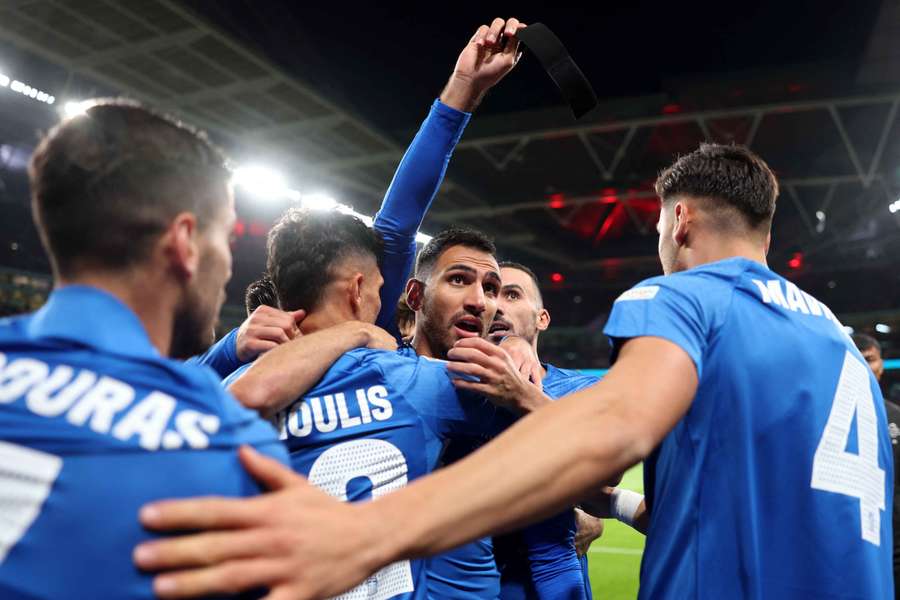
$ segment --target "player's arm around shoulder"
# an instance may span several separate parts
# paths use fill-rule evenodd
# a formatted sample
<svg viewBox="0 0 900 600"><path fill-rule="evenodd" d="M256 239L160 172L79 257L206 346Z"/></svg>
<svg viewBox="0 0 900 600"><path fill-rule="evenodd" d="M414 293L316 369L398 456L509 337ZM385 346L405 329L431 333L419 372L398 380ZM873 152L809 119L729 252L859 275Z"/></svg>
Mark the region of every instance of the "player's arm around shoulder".
<svg viewBox="0 0 900 600"><path fill-rule="evenodd" d="M230 385L229 390L244 406L256 410L264 417L268 418L294 401L314 386L337 359L346 352L355 348L364 347L394 350L397 346L396 340L390 334L374 325L356 321L351 321L307 335L302 335L264 354L240 377Z"/></svg>

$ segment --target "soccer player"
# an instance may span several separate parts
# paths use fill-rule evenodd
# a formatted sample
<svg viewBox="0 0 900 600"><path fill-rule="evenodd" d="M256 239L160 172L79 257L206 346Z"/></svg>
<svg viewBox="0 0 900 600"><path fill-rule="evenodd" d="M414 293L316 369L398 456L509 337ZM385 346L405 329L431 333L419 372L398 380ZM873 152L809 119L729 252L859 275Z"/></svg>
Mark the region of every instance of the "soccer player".
<svg viewBox="0 0 900 600"><path fill-rule="evenodd" d="M644 281L617 298L604 331L613 342L613 367L598 384L560 399L523 418L473 455L374 502L350 505L335 502L290 471L248 449L240 452L246 467L275 491L256 501L195 499L154 504L143 515L143 523L158 529L198 528L205 533L150 543L145 567L182 569L160 578L173 598L212 592L238 580L243 588L269 583L277 597L313 598L339 593L385 563L442 551L489 532L510 528L565 508L615 474L644 459L649 527L641 574L640 598L888 598L892 596L891 521L884 513L890 501L893 478L891 447L880 389L865 362L829 308L765 266L777 190L776 177L761 159L743 147L705 144L664 171L655 184L663 203L659 223L659 252L665 275ZM241 536L261 545L289 530L294 540L289 549L259 565L257 552L223 548ZM239 535L226 531L240 525Z"/></svg>
<svg viewBox="0 0 900 600"><path fill-rule="evenodd" d="M129 557L134 543L154 537L133 521L139 506L154 498L214 493L227 497L256 494L258 487L235 462L234 451L246 443L283 462L286 452L268 426L226 394L207 370L176 361L208 346L231 270L229 239L235 216L224 157L197 131L128 101L99 101L83 115L62 122L43 139L33 155L29 169L34 219L53 269L55 286L45 306L32 314L0 321L0 500L3 522L0 544L0 598L152 598L151 578L134 569Z"/></svg>
<svg viewBox="0 0 900 600"><path fill-rule="evenodd" d="M513 600L517 598L592 598L586 554L579 558L575 544L577 512L582 526L602 532L602 520L576 509L567 510L548 520L532 525L517 533L495 539L495 554L502 578L501 596L502 600ZM498 309L490 330L489 340L499 344L506 336L514 335L522 338L536 355L540 333L547 330L551 320L549 312L544 305L537 277L527 266L514 262L506 261L500 263L503 285L498 301ZM594 384L600 379L573 371L559 368L547 363L541 363L539 369L543 391L554 400Z"/></svg>
<svg viewBox="0 0 900 600"><path fill-rule="evenodd" d="M357 349L341 356L315 385L283 410L270 405L263 413L272 414L281 438L289 448L292 467L319 487L340 498L353 501L379 497L433 470L446 440L459 436L488 436L511 419L484 398L459 398L443 361L430 360L446 335L423 325L434 321L424 316L422 330L415 343L428 349L419 357L410 346L396 352ZM268 245L268 270L281 306L292 309L298 306L310 307L301 325L304 334L360 322L373 322L380 309L379 291L383 280L377 263L381 252L381 238L356 218L342 213L290 209L270 230ZM423 249L416 275L432 281L421 290L429 317L452 312L452 339L486 332L495 311L500 275L491 267L493 247L483 236L440 233ZM422 561L401 561L378 572L355 592L373 598L409 597L416 598L433 597ZM273 385L257 376L241 381L248 364L223 381L244 398L243 389ZM459 252L445 285L426 274L444 253ZM280 377L296 382L294 371L301 369L306 377L311 370L283 360ZM471 273L477 260L486 264L480 275ZM432 313L435 305L447 307L448 311ZM470 277L471 286L455 281ZM266 393L269 402L282 395Z"/></svg>

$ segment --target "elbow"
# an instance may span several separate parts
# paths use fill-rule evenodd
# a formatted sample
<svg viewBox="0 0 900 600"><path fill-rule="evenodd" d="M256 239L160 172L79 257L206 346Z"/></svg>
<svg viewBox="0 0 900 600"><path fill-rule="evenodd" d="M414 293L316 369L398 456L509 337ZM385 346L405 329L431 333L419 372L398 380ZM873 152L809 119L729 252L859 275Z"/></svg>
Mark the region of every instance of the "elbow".
<svg viewBox="0 0 900 600"><path fill-rule="evenodd" d="M269 400L271 396L266 389L266 386L259 384L255 385L252 381L247 381L252 378L244 377L232 384L228 389L231 394L246 408L256 411L265 418L269 417L272 411Z"/></svg>

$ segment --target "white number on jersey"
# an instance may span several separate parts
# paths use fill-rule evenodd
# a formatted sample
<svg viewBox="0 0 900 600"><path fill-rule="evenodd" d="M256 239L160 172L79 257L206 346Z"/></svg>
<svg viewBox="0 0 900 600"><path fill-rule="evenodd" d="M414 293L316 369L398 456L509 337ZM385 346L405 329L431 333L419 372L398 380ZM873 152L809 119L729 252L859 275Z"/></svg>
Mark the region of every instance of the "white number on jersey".
<svg viewBox="0 0 900 600"><path fill-rule="evenodd" d="M885 471L878 465L878 438L876 413L870 384L868 367L848 351L845 356L830 414L813 459L811 488L845 495L859 499L861 518L862 539L880 547L880 511L885 510ZM858 454L847 453L846 449L854 414L856 418L858 449Z"/></svg>
<svg viewBox="0 0 900 600"><path fill-rule="evenodd" d="M309 481L330 494L342 500L347 501L347 485L352 479L364 477L371 481L373 499L406 485L408 468L405 458L400 450L391 443L376 439L360 439L339 444L323 452L312 465L309 475ZM397 595L415 591L410 561L402 561L387 566L376 573L361 585L337 597L341 600L383 600Z"/></svg>
<svg viewBox="0 0 900 600"><path fill-rule="evenodd" d="M37 517L47 496L61 469L62 459L56 456L21 446L5 442L0 442L0 565L4 561L9 551L21 539Z"/></svg>

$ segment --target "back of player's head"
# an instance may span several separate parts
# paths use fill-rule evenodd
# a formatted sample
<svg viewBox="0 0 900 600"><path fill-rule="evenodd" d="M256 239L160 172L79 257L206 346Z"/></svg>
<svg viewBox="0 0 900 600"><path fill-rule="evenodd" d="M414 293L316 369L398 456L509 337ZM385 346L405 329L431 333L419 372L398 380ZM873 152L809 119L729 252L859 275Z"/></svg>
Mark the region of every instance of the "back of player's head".
<svg viewBox="0 0 900 600"><path fill-rule="evenodd" d="M267 266L268 276L274 284L280 306L284 310L315 310L324 295L325 288L335 278L335 269L345 260L352 258L370 259L380 264L383 245L380 235L368 227L357 217L335 211L325 211L291 208L282 215L269 232L267 246Z"/></svg>
<svg viewBox="0 0 900 600"><path fill-rule="evenodd" d="M462 246L481 251L491 255L496 255L496 247L491 239L484 233L475 229L460 227L452 227L442 231L432 238L423 248L418 255L415 271L415 277L423 282L427 279L441 255L451 247Z"/></svg>
<svg viewBox="0 0 900 600"><path fill-rule="evenodd" d="M223 154L206 139L205 135L173 119L154 112L134 102L122 100L102 100L96 102L82 115L63 121L45 136L34 153L29 168L34 219L55 271L62 276L70 276L83 269L122 270L144 259L155 241L177 214L184 212L194 213L200 230L227 204L229 175Z"/></svg>
<svg viewBox="0 0 900 600"><path fill-rule="evenodd" d="M880 343L873 337L864 333L853 333L852 339L857 348L861 352L867 352L865 351L875 348L880 355L882 350Z"/></svg>
<svg viewBox="0 0 900 600"><path fill-rule="evenodd" d="M534 286L535 298L535 302L538 308L543 308L543 303L542 294L540 288L539 281L536 275L529 267L517 262L508 260L499 262L499 267L502 269L514 269L525 273L530 279Z"/></svg>
<svg viewBox="0 0 900 600"><path fill-rule="evenodd" d="M768 232L774 214L778 192L778 185L775 175L762 159L745 147L741 146L704 143L696 150L680 158L660 174L655 184L656 192L665 204L681 197L690 197L704 202L704 208L723 217L721 223L736 223L750 230Z"/></svg>
<svg viewBox="0 0 900 600"><path fill-rule="evenodd" d="M278 307L277 292L273 283L266 275L258 280L251 282L248 286L245 293L245 305L248 316L260 306Z"/></svg>

